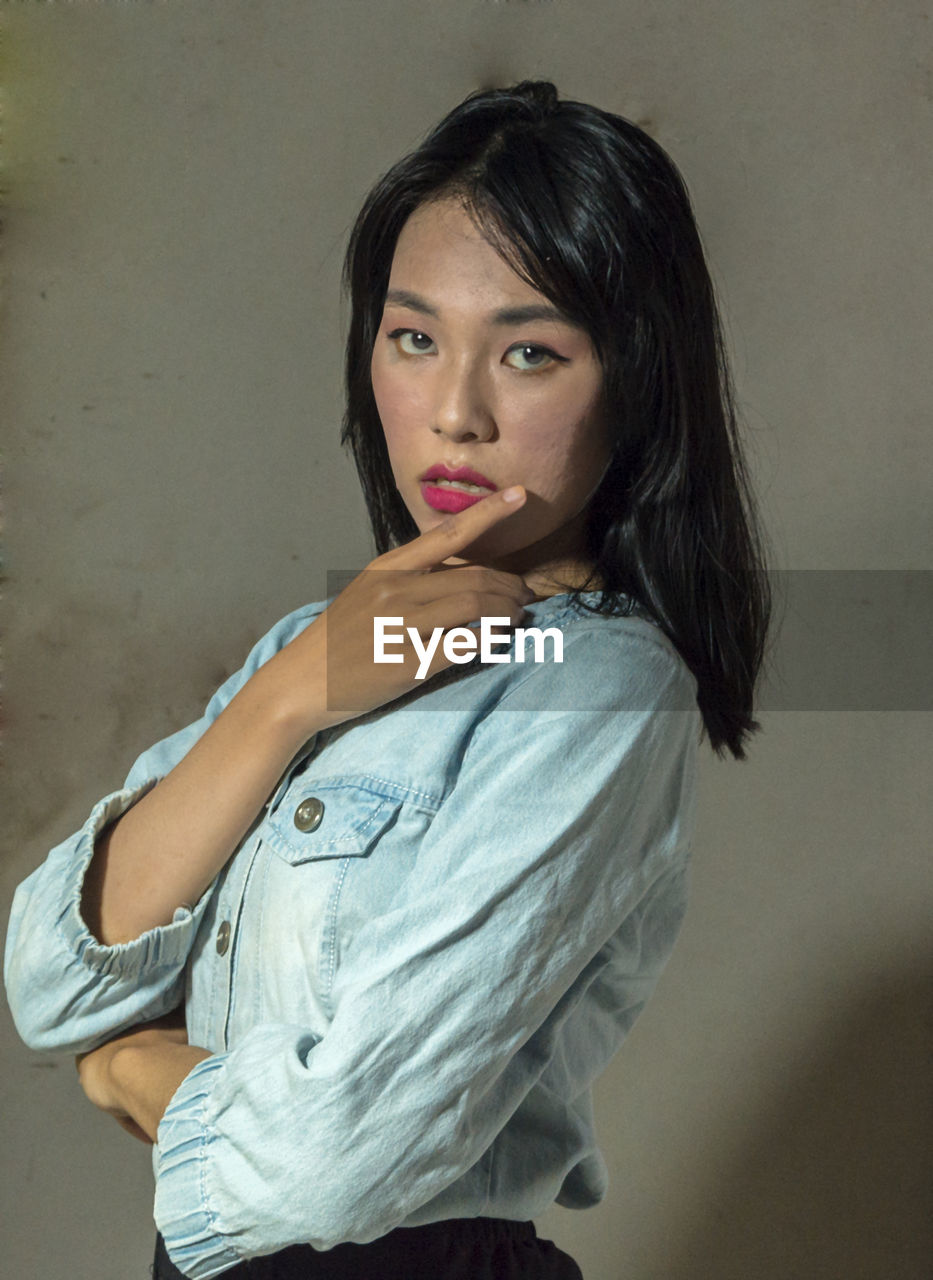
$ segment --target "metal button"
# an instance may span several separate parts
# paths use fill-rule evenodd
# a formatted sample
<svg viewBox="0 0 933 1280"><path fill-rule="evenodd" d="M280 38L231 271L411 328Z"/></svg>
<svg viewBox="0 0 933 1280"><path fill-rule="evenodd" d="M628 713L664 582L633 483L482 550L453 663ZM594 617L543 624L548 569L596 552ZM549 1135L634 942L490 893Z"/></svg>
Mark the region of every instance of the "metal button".
<svg viewBox="0 0 933 1280"><path fill-rule="evenodd" d="M217 953L221 956L225 955L228 950L231 932L231 926L229 920L224 920L219 927L216 938L216 947Z"/></svg>
<svg viewBox="0 0 933 1280"><path fill-rule="evenodd" d="M324 812L324 804L318 797L309 797L300 803L296 809L294 816L294 822L296 827L303 832L308 833L313 832L321 823Z"/></svg>

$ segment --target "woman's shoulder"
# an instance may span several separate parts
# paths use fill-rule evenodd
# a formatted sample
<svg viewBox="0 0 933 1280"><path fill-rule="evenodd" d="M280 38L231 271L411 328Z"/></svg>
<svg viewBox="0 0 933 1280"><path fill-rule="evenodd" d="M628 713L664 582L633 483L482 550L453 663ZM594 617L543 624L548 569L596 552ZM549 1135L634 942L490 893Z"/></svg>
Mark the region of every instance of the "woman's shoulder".
<svg viewBox="0 0 933 1280"><path fill-rule="evenodd" d="M680 704L693 705L698 683L677 648L649 612L627 597L616 597L612 611L601 611L601 592L591 591L575 596L568 593L552 596L528 606L529 620L520 625L537 628L543 632L553 629L561 634L565 679L576 695L589 688L611 698L613 692L655 703L665 690L675 693ZM551 679L559 679L561 675L553 671Z"/></svg>

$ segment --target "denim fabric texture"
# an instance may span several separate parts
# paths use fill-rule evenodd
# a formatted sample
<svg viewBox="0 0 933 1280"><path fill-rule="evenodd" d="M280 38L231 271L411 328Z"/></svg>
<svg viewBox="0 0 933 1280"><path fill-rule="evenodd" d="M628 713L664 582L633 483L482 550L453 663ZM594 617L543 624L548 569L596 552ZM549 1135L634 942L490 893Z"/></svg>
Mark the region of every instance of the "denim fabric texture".
<svg viewBox="0 0 933 1280"><path fill-rule="evenodd" d="M304 1242L324 1252L343 1242L369 1243L396 1228L480 1216L528 1222L552 1204L588 1208L607 1193L607 1171L595 1137L590 1086L616 1052L650 994L674 944L686 904L700 722L694 678L667 639L646 618L591 615L561 594L528 606L529 625L562 629L564 660L453 666L396 701L315 735L297 755L235 853L199 901L130 943L107 946L92 938L80 914L80 893L97 834L178 763L248 677L320 614L330 600L307 605L278 622L211 699L202 718L142 753L120 790L97 803L82 829L59 845L15 893L6 945L4 978L18 1032L35 1049L76 1053L185 1002L189 1041L212 1051L181 1083L162 1119L153 1153L156 1223L174 1263L192 1280L207 1280L245 1260Z"/></svg>

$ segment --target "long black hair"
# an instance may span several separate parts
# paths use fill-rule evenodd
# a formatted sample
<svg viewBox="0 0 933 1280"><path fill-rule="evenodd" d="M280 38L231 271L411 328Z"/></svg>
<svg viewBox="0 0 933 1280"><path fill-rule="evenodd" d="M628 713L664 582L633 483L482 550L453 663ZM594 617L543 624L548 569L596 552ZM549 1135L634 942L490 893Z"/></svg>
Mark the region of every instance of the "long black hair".
<svg viewBox="0 0 933 1280"><path fill-rule="evenodd" d="M475 91L448 114L416 149L393 166L370 192L352 230L344 264L344 284L351 297L351 318L346 350L347 403L341 442L352 447L379 554L418 535L418 529L395 486L370 378L370 360L381 319L396 241L406 220L419 205L442 196L459 196L478 228L516 273L588 332L601 363L614 447L610 465L591 502L585 539L593 575L570 592L583 608L609 615L646 611L670 638L697 679L699 706L712 749L744 759L743 741L760 726L753 716L755 686L761 669L771 608L760 530L737 431L733 387L714 293L684 180L662 147L628 119L580 102L561 99L550 81L524 81L510 88ZM579 600L592 583L600 583L598 602Z"/></svg>

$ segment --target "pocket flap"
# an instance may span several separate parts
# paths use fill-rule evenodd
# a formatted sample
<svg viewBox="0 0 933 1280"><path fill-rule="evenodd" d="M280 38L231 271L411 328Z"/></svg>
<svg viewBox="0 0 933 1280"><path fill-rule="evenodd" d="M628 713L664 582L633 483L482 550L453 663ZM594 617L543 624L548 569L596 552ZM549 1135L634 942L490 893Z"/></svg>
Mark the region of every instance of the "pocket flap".
<svg viewBox="0 0 933 1280"><path fill-rule="evenodd" d="M380 836L394 821L402 802L400 798L377 789L373 786L347 781L316 782L302 778L287 790L266 821L263 836L281 857L294 864L313 860L368 856Z"/></svg>

